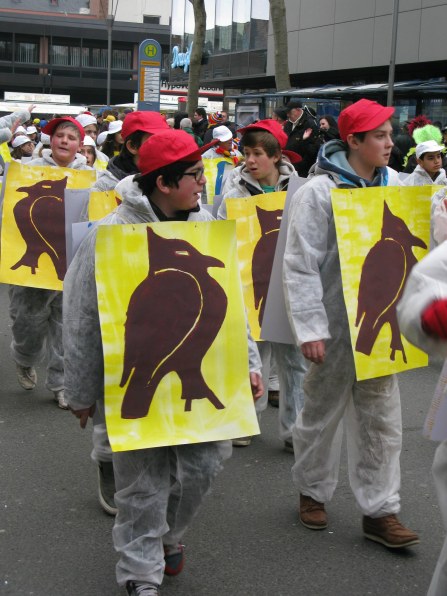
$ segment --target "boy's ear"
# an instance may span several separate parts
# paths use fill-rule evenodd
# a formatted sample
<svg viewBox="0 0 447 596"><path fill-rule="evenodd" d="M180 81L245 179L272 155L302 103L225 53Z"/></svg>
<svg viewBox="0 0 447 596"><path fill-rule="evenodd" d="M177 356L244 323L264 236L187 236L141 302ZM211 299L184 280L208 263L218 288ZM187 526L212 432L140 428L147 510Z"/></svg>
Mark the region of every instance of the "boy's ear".
<svg viewBox="0 0 447 596"><path fill-rule="evenodd" d="M159 191L164 194L167 195L169 194L171 190L171 186L166 185L164 179L162 175L159 175L156 179L156 186Z"/></svg>
<svg viewBox="0 0 447 596"><path fill-rule="evenodd" d="M346 142L347 143L349 148L354 150L358 148L360 144L361 141L353 134L351 133L347 135Z"/></svg>
<svg viewBox="0 0 447 596"><path fill-rule="evenodd" d="M131 154L136 155L138 152L138 148L133 144L132 140L128 139L125 143L125 145L127 149Z"/></svg>

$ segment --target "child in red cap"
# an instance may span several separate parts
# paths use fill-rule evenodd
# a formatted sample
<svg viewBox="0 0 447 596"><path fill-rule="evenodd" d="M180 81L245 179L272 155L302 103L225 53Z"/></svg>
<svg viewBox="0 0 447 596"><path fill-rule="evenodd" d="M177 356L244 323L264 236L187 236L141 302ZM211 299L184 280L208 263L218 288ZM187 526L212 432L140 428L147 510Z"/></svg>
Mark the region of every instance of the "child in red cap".
<svg viewBox="0 0 447 596"><path fill-rule="evenodd" d="M62 340L62 292L37 288L11 285L9 290L10 304L9 311L12 322L12 334L11 353L16 365L18 382L23 389L33 390L37 382L36 366L46 354L48 362L45 385L53 394L55 401L60 408L68 409L64 396L64 366ZM42 157L31 160L27 165L36 166L65 167L78 170L91 169L86 162L86 158L79 153L84 134L82 126L71 117L54 118L43 129L44 133L50 135L50 148L42 150Z"/></svg>
<svg viewBox="0 0 447 596"><path fill-rule="evenodd" d="M218 218L226 219L226 199L246 197L287 190L290 179L298 176L289 159L289 155L297 161L301 158L292 152L283 152L287 142L287 136L278 122L272 119L266 119L251 124L239 130L242 134L241 143L245 156L245 163L229 172L223 187L224 198L218 212ZM262 360L262 371L265 390L263 395L256 403L258 418L268 405L269 379L274 362L276 362L277 374L270 381L270 389L280 392L279 407L279 432L286 451L293 452L292 429L298 412L302 406L302 379L306 369L304 358L295 345L274 343L260 340L257 344ZM233 446L244 447L250 445L252 437L242 437L233 440Z"/></svg>
<svg viewBox="0 0 447 596"><path fill-rule="evenodd" d="M184 562L182 538L225 459L231 454L231 447L228 440L113 453L113 462L117 490L115 500L118 511L113 532L114 545L120 556L116 570L118 583L125 586L129 595L156 596L164 574L175 575L181 572ZM213 217L199 205L199 196L205 183L201 155L208 147L198 148L192 137L184 131L168 129L149 138L140 148L138 166L140 173L123 179L115 188L124 201L115 211L100 222L106 224L123 224L168 221L208 221ZM69 268L64 283L64 310L66 363L66 396L71 409L84 428L98 401L103 409L104 378L102 347L95 279L95 229L83 242ZM252 340L250 346L250 379L255 399L263 392L259 356ZM157 312L147 312L148 319L159 316Z"/></svg>
<svg viewBox="0 0 447 596"><path fill-rule="evenodd" d="M363 98L341 112L338 123L341 140L330 141L321 147L312 178L292 196L283 274L287 311L296 340L304 355L311 363L304 380L304 404L292 433L296 459L292 474L300 493L300 522L314 531L327 528L325 503L331 500L337 484L343 418L348 437L350 483L363 518L364 536L391 548L399 548L419 543L418 536L401 524L396 516L400 509L400 459L402 426L399 390L395 374L358 382L356 378L349 328L343 293L337 242L331 199L331 190L337 188L358 188L398 184L398 174L387 166L393 145L391 119L394 109Z"/></svg>

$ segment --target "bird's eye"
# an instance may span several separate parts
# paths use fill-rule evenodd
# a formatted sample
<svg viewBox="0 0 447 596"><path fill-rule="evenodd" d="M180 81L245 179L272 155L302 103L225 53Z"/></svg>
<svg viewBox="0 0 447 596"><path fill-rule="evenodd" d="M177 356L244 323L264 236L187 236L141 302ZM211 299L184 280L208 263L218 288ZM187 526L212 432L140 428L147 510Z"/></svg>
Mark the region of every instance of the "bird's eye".
<svg viewBox="0 0 447 596"><path fill-rule="evenodd" d="M176 255L189 256L190 253L187 251L175 251L175 253Z"/></svg>

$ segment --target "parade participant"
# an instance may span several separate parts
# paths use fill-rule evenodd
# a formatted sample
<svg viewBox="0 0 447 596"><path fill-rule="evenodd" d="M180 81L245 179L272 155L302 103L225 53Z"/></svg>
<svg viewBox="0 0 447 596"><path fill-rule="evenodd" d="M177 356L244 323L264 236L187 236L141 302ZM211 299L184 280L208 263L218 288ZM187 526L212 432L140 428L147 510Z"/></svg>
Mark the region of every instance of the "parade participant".
<svg viewBox="0 0 447 596"><path fill-rule="evenodd" d="M338 187L351 188L398 185L398 174L387 166L393 144L390 119L395 109L362 98L341 112L338 123L341 140L330 141L322 146L312 177L293 195L291 204L283 274L287 310L294 335L305 357L312 363L304 380L304 405L292 430L296 461L291 473L300 493L299 515L301 523L308 528L318 531L327 527L325 504L331 499L337 485L343 418L348 438L348 460L350 483L363 517L363 530L365 537L391 548L410 546L419 543L418 536L400 523L396 515L400 509L400 457L402 437L401 407L397 379L394 374L357 382L343 291L334 219L331 201L331 190Z"/></svg>
<svg viewBox="0 0 447 596"><path fill-rule="evenodd" d="M441 152L445 152L445 147L433 140L429 140L418 144L415 151L417 165L414 171L402 182L406 186L420 186L429 184L446 185L447 181L446 173L442 166L443 157Z"/></svg>
<svg viewBox="0 0 447 596"><path fill-rule="evenodd" d="M202 140L199 136L194 133L192 126L192 122L190 118L184 117L180 122L180 126L178 127L182 130L183 130L192 136L199 147L203 146L203 142ZM168 124L169 125L168 121L166 121Z"/></svg>
<svg viewBox="0 0 447 596"><path fill-rule="evenodd" d="M116 452L113 456L117 492L115 498L118 510L113 531L114 545L120 556L116 570L118 583L125 586L129 595L156 596L164 574L175 575L182 570L184 562L183 547L180 542L222 465L231 452L230 441L221 441ZM101 224L120 224L175 221L194 222L211 220L211 215L200 207L198 198L205 183L201 152L190 135L182 131L168 129L150 137L140 148L138 166L141 174L124 178L117 188L124 201L113 213L102 220ZM104 388L104 365L95 278L95 229L83 242L70 266L65 279L64 304L64 341L66 360L66 395L71 408L84 428L98 400L103 404ZM252 341L250 347L250 378L254 399L263 392L259 357ZM147 317L156 317L157 313L148 312Z"/></svg>
<svg viewBox="0 0 447 596"><path fill-rule="evenodd" d="M97 160L97 150L95 141L91 136L86 135L83 140L81 145L80 152L87 160L87 165L94 168Z"/></svg>
<svg viewBox="0 0 447 596"><path fill-rule="evenodd" d="M208 123L207 114L205 109L201 107L197 107L194 113L193 118L193 132L203 140L206 131L208 127Z"/></svg>
<svg viewBox="0 0 447 596"><path fill-rule="evenodd" d="M223 125L224 117L222 112L219 111L208 114L208 126L203 137L203 142L206 144L212 141L213 135L212 137L213 131L215 127Z"/></svg>
<svg viewBox="0 0 447 596"><path fill-rule="evenodd" d="M5 166L5 161L9 161L10 157L10 147L5 143L8 143L17 136L21 135L26 136L26 129L20 124L27 122L30 118L31 113L34 107L33 105L30 105L28 109L15 112L9 115L0 118L0 145L4 145L0 149L0 174L3 174ZM22 128L22 132L18 130Z"/></svg>
<svg viewBox="0 0 447 596"><path fill-rule="evenodd" d="M31 139L27 136L19 135L12 140L11 145L13 149L11 156L15 161L21 161L22 157L28 158L32 157L35 146Z"/></svg>
<svg viewBox="0 0 447 596"><path fill-rule="evenodd" d="M93 115L84 113L77 116L76 119L81 125L84 129L85 135L91 138L96 142L98 137L99 127L97 120ZM97 148L96 151L96 159L103 163L104 167L99 168L104 170L109 160L109 156L104 153ZM107 132L105 136L107 138Z"/></svg>
<svg viewBox="0 0 447 596"><path fill-rule="evenodd" d="M110 122L107 132L107 137L105 141L102 145L101 150L109 159L118 155L124 143L123 137L121 133L123 124L123 121L119 120L117 121L113 120L115 121Z"/></svg>
<svg viewBox="0 0 447 596"><path fill-rule="evenodd" d="M39 141L37 128L33 125L26 127L26 134L33 143L35 146Z"/></svg>
<svg viewBox="0 0 447 596"><path fill-rule="evenodd" d="M409 341L430 355L447 357L447 242L443 243L413 267L407 280L403 295L397 307L397 311L400 329ZM447 531L447 439L438 444L433 461L432 471L445 530ZM445 596L447 592L447 537L440 553L430 585L427 596ZM436 393L444 398L446 389L445 384L447 365L446 361L438 382ZM447 239L447 226L443 220L443 240Z"/></svg>
<svg viewBox="0 0 447 596"><path fill-rule="evenodd" d="M242 134L241 143L244 149L245 162L230 172L223 189L224 198L218 212L218 218L227 219L226 199L246 197L287 190L290 178L297 175L294 168L282 151L287 142L287 137L279 123L271 119L256 122L237 131ZM279 404L279 418L280 436L287 451L293 452L292 429L298 412L302 406L302 381L306 366L303 356L295 345L279 344L263 341L257 342L262 361L263 382L265 390L263 395L256 403L256 410L259 418L268 405L268 392L272 355L276 361L280 395ZM242 437L233 440L233 445L243 447L251 444L251 437ZM299 161L299 156L295 155L295 159Z"/></svg>
<svg viewBox="0 0 447 596"><path fill-rule="evenodd" d="M11 352L13 360L15 361L18 381L23 389L32 390L36 386L37 380L35 365L47 356L46 380L44 385L53 393L54 399L60 408L68 409L64 396L64 373L62 335L62 292L37 288L11 285L9 289L10 304L9 313L12 320L12 335ZM51 120L42 131L50 136L50 149L43 150L43 157L31 160L28 165L40 166L65 167L75 169L90 169L86 163L86 159L78 153L84 134L83 127L71 117L64 117Z"/></svg>
<svg viewBox="0 0 447 596"><path fill-rule="evenodd" d="M159 113L147 111L136 111L126 115L122 125L121 135L124 142L119 155L112 158L109 162L105 171L99 173L98 179L92 190L104 191L114 189L117 183L122 179L129 175L138 173L137 162L139 150L142 144L149 136L153 134L169 128L164 119Z"/></svg>
<svg viewBox="0 0 447 596"><path fill-rule="evenodd" d="M218 144L213 146L204 153L202 157L205 158L218 158L223 156L231 159L236 167L242 157L242 155L233 144L233 135L230 129L223 125L213 128L212 139L218 141Z"/></svg>

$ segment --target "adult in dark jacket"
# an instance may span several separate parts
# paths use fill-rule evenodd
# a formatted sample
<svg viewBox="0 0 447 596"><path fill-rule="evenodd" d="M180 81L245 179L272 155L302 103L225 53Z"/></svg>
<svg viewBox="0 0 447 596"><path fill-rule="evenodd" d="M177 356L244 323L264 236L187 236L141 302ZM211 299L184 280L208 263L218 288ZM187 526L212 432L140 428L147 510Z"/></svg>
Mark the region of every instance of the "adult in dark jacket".
<svg viewBox="0 0 447 596"><path fill-rule="evenodd" d="M310 167L315 163L320 145L319 130L315 120L308 111L303 110L302 103L294 99L286 105L288 120L285 124L283 130L288 136L288 141L285 149L296 152L302 157L302 161L295 166L298 173L301 177L307 177Z"/></svg>
<svg viewBox="0 0 447 596"><path fill-rule="evenodd" d="M202 107L198 107L195 111L193 117L193 132L203 140L205 133L208 128L208 122L206 110Z"/></svg>

